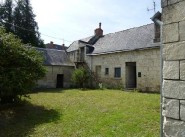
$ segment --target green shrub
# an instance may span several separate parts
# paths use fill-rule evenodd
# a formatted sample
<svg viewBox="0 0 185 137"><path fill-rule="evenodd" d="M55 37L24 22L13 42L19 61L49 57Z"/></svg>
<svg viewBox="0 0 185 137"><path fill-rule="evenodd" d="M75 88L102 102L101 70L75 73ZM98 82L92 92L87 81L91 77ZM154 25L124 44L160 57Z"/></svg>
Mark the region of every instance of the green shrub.
<svg viewBox="0 0 185 137"><path fill-rule="evenodd" d="M76 86L80 88L84 88L86 84L87 85L88 84L90 76L89 73L85 68L81 67L76 69L75 69L72 75L72 80L75 84Z"/></svg>
<svg viewBox="0 0 185 137"><path fill-rule="evenodd" d="M36 49L23 45L20 39L16 38L16 36L10 33L5 33L5 30L2 28L0 28L0 102L2 103L11 102L19 95L24 95L29 92L36 83L36 81L44 76L46 71L43 65L43 57Z"/></svg>

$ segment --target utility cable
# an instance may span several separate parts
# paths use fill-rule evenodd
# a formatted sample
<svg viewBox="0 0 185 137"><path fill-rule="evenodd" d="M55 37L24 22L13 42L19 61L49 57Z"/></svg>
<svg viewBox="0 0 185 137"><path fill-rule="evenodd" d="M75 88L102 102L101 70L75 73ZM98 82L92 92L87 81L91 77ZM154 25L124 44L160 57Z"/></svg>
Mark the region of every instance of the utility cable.
<svg viewBox="0 0 185 137"><path fill-rule="evenodd" d="M59 38L45 34L41 33L37 31L36 33L37 33L41 35L55 39L64 41L65 42L72 42L74 41L70 41L62 38ZM34 33L35 33L35 32L22 27L15 25L12 23L10 23L8 22L3 19L2 20L3 22L9 24L13 26L21 29L24 30Z"/></svg>

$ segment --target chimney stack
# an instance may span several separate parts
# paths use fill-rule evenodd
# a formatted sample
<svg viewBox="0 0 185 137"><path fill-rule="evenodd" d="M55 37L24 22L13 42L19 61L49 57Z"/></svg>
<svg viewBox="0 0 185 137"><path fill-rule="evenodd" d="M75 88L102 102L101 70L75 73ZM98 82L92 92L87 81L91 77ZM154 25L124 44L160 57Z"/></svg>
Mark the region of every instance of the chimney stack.
<svg viewBox="0 0 185 137"><path fill-rule="evenodd" d="M100 37L103 36L103 30L101 28L101 21L99 24L99 28L95 29L95 35Z"/></svg>
<svg viewBox="0 0 185 137"><path fill-rule="evenodd" d="M62 45L61 49L64 50L65 50L65 44L62 44Z"/></svg>
<svg viewBox="0 0 185 137"><path fill-rule="evenodd" d="M54 49L55 49L55 46L53 41L50 41L50 43L47 48Z"/></svg>

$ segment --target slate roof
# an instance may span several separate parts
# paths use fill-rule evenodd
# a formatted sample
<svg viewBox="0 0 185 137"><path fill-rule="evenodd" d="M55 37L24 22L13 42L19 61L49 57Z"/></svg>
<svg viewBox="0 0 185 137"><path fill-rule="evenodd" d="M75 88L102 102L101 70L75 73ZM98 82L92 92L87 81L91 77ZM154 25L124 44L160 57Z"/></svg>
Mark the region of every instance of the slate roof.
<svg viewBox="0 0 185 137"><path fill-rule="evenodd" d="M71 43L67 50L67 52L69 52L73 51L78 50L78 42L80 40L76 40L78 41L74 41L72 44ZM83 39L79 39L82 41L87 42L94 36L91 36Z"/></svg>
<svg viewBox="0 0 185 137"><path fill-rule="evenodd" d="M154 35L154 23L142 26L129 29L105 35L98 40L94 45L91 45L94 47L94 51L90 54L102 54L114 52L125 51L135 50L140 49L151 48L155 48L159 47L159 43L153 43ZM78 47L78 43L74 46L73 42L70 47L70 50L67 49L68 52L72 51L73 49L77 49Z"/></svg>
<svg viewBox="0 0 185 137"><path fill-rule="evenodd" d="M37 48L37 50L42 52L44 56L45 59L44 64L44 65L49 66L53 65L56 66L74 66L74 65L70 60L65 51L61 50L52 49L42 48Z"/></svg>

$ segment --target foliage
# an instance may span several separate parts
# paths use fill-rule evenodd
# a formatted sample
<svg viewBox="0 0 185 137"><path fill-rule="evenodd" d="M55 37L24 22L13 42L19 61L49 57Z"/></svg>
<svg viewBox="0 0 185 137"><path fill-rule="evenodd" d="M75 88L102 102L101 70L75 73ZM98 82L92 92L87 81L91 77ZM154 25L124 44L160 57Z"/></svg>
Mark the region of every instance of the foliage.
<svg viewBox="0 0 185 137"><path fill-rule="evenodd" d="M124 89L123 85L121 81L122 80L109 78L103 78L105 79L101 79L102 84L104 89L117 89L121 90Z"/></svg>
<svg viewBox="0 0 185 137"><path fill-rule="evenodd" d="M43 47L43 45L44 45L42 40L40 40L40 34L38 32L38 26L34 18L35 18L35 15L33 13L32 8L30 4L30 0L18 0L17 5L15 8L14 13L14 24L15 26L19 26L23 27L21 28L17 27L15 27L15 34L19 36L23 41L23 43L30 43L34 46ZM25 29L21 29L23 28L24 28ZM28 31L29 29L29 33Z"/></svg>
<svg viewBox="0 0 185 137"><path fill-rule="evenodd" d="M40 39L40 34L38 31L38 26L36 21L35 20L35 15L32 10L31 3L30 5L30 0L18 0L16 4L14 5L12 4L12 0L5 0L5 3L2 3L0 7L0 16L2 17L1 20L1 25L5 28L7 32L11 32L18 36L18 37L23 40L21 41L25 44L29 43L30 44L33 46L40 47L44 47L44 43L43 40Z"/></svg>
<svg viewBox="0 0 185 137"><path fill-rule="evenodd" d="M83 88L84 88L86 82L87 83L88 83L89 77L90 77L88 72L85 68L82 67L75 69L73 72L72 76L72 80L78 87Z"/></svg>
<svg viewBox="0 0 185 137"><path fill-rule="evenodd" d="M7 32L6 34L4 29L0 28L0 96L1 102L8 101L9 97L10 101L18 95L23 95L27 93L35 84L36 80L40 79L41 78L45 75L45 69L42 64L43 64L43 57L35 48L27 47L21 43L21 41L12 34L8 33Z"/></svg>
<svg viewBox="0 0 185 137"><path fill-rule="evenodd" d="M6 0L4 4L3 2L1 6L0 4L0 13L1 19L0 23L2 27L3 26L5 27L7 32L13 32L13 26L10 24L13 23L13 4L12 0ZM7 22L9 23L4 23ZM5 21L2 21L3 20Z"/></svg>
<svg viewBox="0 0 185 137"><path fill-rule="evenodd" d="M26 99L30 102L31 105L23 105L25 106L14 108L11 112L11 108L4 112L4 115L1 115L3 111L0 111L1 126L0 131L0 137L14 137L18 136L23 137L23 136L36 137L43 137L47 136L56 137L159 137L160 121L160 94L151 94L141 93L127 92L116 90L91 90L85 91L79 90L73 89L75 90L45 90L34 94L30 94L30 100Z"/></svg>

